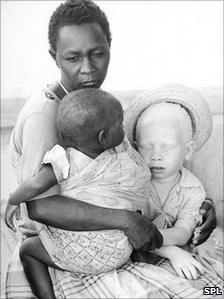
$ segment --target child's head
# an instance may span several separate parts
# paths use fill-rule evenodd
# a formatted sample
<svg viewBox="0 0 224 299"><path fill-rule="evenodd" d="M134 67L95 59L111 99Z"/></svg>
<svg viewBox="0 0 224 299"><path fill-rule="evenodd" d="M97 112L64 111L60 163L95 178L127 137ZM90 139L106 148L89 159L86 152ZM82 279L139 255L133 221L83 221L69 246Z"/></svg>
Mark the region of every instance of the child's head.
<svg viewBox="0 0 224 299"><path fill-rule="evenodd" d="M152 178L159 180L168 180L176 177L183 164L184 160L189 160L194 150L193 131L191 118L186 110L178 104L162 102L161 103L153 104L142 113L138 120L136 127L136 145L138 150L145 160L150 168L152 174Z"/></svg>
<svg viewBox="0 0 224 299"><path fill-rule="evenodd" d="M86 149L100 153L105 149L112 148L118 145L122 142L124 135L123 124L123 110L119 101L112 95L104 91L97 89L87 88L74 91L64 97L59 104L56 120L56 125L58 130L66 142L66 145L80 149Z"/></svg>

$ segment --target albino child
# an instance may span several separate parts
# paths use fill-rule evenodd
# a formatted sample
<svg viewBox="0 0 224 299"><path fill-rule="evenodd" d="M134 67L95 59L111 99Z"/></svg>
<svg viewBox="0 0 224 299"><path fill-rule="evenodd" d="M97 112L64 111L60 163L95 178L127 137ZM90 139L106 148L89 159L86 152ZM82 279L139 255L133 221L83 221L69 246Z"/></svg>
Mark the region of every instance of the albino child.
<svg viewBox="0 0 224 299"><path fill-rule="evenodd" d="M29 201L55 184L59 184L61 194L82 201L107 208L122 209L137 211L143 214L147 213L147 202L149 195L149 189L150 171L139 154L133 149L128 140L124 135L123 124L123 111L120 102L110 94L101 90L89 88L72 92L64 97L59 104L56 120L56 125L66 149L58 144L44 155L43 162L43 168L33 177L21 184L9 198L9 203L15 205ZM85 274L95 274L109 271L119 267L128 261L133 249L124 233L118 230L87 231L77 232L67 231L44 225L35 222L38 232L38 236L28 238L22 244L20 250L20 257L26 274L35 295L37 290L45 289L44 294L48 294L48 298L54 298L53 288L46 265L59 269Z"/></svg>
<svg viewBox="0 0 224 299"><path fill-rule="evenodd" d="M150 201L150 217L159 229L163 236L163 247L155 251L156 254L168 258L179 276L189 279L196 279L200 273L203 274L203 267L188 251L179 248L187 244L200 220L199 213L199 209L205 198L205 191L200 181L193 174L183 167L183 163L191 158L195 148L195 144L193 126L191 118L186 109L175 103L162 102L160 103L154 103L143 112L138 119L136 127L135 144L138 151L142 156L146 162L151 172L151 181L149 203ZM140 252L135 256L136 260L147 262L148 255Z"/></svg>

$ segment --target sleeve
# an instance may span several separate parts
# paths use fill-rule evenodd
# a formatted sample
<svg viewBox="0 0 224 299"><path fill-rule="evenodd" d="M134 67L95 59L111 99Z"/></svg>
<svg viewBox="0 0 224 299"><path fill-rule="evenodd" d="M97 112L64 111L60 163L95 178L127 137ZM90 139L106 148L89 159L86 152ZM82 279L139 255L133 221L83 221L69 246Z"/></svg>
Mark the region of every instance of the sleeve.
<svg viewBox="0 0 224 299"><path fill-rule="evenodd" d="M180 227L184 228L191 233L192 233L195 228L202 220L201 216L199 212L200 207L206 196L206 194L203 187L202 186L200 187L190 188L190 190L187 190L187 194L185 194L186 198L184 205L180 207L180 209L179 214L174 226L176 227Z"/></svg>
<svg viewBox="0 0 224 299"><path fill-rule="evenodd" d="M41 167L41 162L46 151L53 147L58 141L58 135L56 130L55 125L54 119L50 117L42 111L40 112L34 112L29 115L25 120L23 127L22 139L23 141L22 145L21 168L21 177L22 181L23 181L29 178L39 171ZM59 189L57 184L48 190L37 197L36 198L51 196L57 194L58 194Z"/></svg>
<svg viewBox="0 0 224 299"><path fill-rule="evenodd" d="M67 157L66 152L63 147L59 145L55 145L51 150L47 151L43 159L42 164L51 164L52 167L58 182L59 183L65 179L69 178L68 177L70 166Z"/></svg>

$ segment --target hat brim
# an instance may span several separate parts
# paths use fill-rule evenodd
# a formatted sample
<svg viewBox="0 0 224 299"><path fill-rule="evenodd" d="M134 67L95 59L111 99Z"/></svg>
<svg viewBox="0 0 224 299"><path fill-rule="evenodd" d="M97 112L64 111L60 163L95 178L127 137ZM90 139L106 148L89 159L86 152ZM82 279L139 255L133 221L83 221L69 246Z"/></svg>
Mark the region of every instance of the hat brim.
<svg viewBox="0 0 224 299"><path fill-rule="evenodd" d="M126 133L132 145L134 145L135 137L135 131L137 122L141 114L148 108L153 104L163 102L170 102L179 104L183 106L188 112L191 118L193 126L194 134L195 147L195 151L199 150L204 144L210 136L212 129L212 116L207 102L197 91L187 87L180 85L167 85L150 91L150 90L143 93L136 97L126 111L124 124Z"/></svg>

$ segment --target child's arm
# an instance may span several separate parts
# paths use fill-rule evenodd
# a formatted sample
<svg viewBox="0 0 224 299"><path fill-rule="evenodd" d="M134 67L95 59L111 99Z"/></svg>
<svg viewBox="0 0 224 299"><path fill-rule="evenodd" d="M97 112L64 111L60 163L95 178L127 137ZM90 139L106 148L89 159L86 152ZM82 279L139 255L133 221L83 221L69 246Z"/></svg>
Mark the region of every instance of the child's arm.
<svg viewBox="0 0 224 299"><path fill-rule="evenodd" d="M177 227L173 226L175 227L164 229L159 229L159 230L163 237L164 242L164 246L174 245L181 246L185 245L187 243L191 236L191 232L181 227Z"/></svg>
<svg viewBox="0 0 224 299"><path fill-rule="evenodd" d="M204 273L203 267L190 253L176 246L164 246L160 248L155 250L155 253L170 260L170 262L177 273L180 277L188 279L197 279L199 275L199 273L202 274Z"/></svg>
<svg viewBox="0 0 224 299"><path fill-rule="evenodd" d="M39 172L29 179L25 181L10 195L9 199L9 203L12 205L17 205L23 202L27 202L36 196L46 191L51 187L57 184L57 179L51 166L49 165L44 165Z"/></svg>
<svg viewBox="0 0 224 299"><path fill-rule="evenodd" d="M165 229L160 229L160 231L163 236L164 242L164 246L174 245L181 246L185 245L190 239L195 228L201 221L201 217L199 213L199 209L201 205L205 198L205 192L203 187L204 186L200 185L196 187L187 189L184 194L185 200L183 207L179 211L177 219L173 227Z"/></svg>

